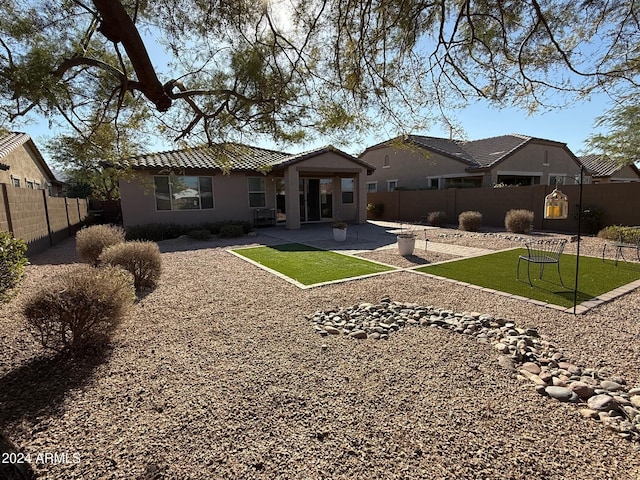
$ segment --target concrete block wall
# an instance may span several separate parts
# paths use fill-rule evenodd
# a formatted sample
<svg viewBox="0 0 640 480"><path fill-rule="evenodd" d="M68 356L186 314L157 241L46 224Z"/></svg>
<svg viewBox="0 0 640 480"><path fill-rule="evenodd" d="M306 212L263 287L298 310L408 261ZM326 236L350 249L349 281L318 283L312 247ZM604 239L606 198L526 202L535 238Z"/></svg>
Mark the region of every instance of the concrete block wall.
<svg viewBox="0 0 640 480"><path fill-rule="evenodd" d="M23 239L27 243L29 254L40 252L74 234L87 218L88 214L88 201L84 199L56 197L49 197L46 191L15 187L0 182L0 230L12 232L15 237Z"/></svg>

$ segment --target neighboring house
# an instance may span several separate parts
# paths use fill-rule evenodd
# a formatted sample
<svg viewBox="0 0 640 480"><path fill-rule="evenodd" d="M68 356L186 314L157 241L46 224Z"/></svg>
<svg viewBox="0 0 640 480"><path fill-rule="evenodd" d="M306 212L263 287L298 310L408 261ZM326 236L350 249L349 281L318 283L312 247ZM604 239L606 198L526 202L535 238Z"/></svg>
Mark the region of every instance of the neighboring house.
<svg viewBox="0 0 640 480"><path fill-rule="evenodd" d="M124 227L152 223L172 223L188 225L225 220L267 221L280 222L290 229L299 229L302 223L338 220L366 223L366 178L375 170L371 165L331 146L305 153L291 154L236 144L225 144L209 148L197 148L144 155L131 159L135 174L132 180L119 180Z"/></svg>
<svg viewBox="0 0 640 480"><path fill-rule="evenodd" d="M491 187L497 185L571 184L580 182L580 162L564 143L521 135L512 134L473 141L464 141L413 135L396 138L367 148L358 158L376 167L375 173L367 180L367 192L386 192L398 189L436 189L478 187ZM583 181L589 183L588 177Z"/></svg>
<svg viewBox="0 0 640 480"><path fill-rule="evenodd" d="M617 183L640 182L640 171L635 164L622 165L604 155L598 154L592 154L579 157L579 161L583 164L585 168L592 176L592 183Z"/></svg>
<svg viewBox="0 0 640 480"><path fill-rule="evenodd" d="M57 180L30 136L24 133L11 132L0 137L0 182L20 188L41 189L47 189L50 196L61 196L62 182Z"/></svg>

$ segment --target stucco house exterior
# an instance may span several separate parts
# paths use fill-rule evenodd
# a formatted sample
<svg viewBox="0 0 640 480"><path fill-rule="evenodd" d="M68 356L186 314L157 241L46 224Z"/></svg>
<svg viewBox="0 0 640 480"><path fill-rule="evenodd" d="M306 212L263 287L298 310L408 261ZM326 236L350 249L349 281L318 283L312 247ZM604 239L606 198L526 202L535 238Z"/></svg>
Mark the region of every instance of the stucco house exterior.
<svg viewBox="0 0 640 480"><path fill-rule="evenodd" d="M304 153L292 154L237 144L225 144L212 147L195 148L144 155L130 159L134 177L120 180L120 189L124 227L153 223L170 223L189 225L226 220L243 220L257 224L283 224L289 229L299 229L303 223L339 220L360 223L366 222L367 177L376 169L371 165L331 146Z"/></svg>
<svg viewBox="0 0 640 480"><path fill-rule="evenodd" d="M2 136L0 134L0 182L14 187L48 191L50 196L60 196L63 183L57 180L30 136L26 133L10 132Z"/></svg>
<svg viewBox="0 0 640 480"><path fill-rule="evenodd" d="M401 189L413 190L476 187L491 187L499 184L510 185L525 185L544 184L549 185L578 183L580 176L580 162L564 143L517 134L513 134L472 141L464 141L425 136L409 135L395 138L367 148L358 158L377 168L367 181L367 192L385 192ZM584 179L585 184L590 181L588 174Z"/></svg>
<svg viewBox="0 0 640 480"><path fill-rule="evenodd" d="M619 183L640 182L640 172L636 165L632 163L628 165L621 165L613 160L604 155L598 154L592 154L579 157L580 162L584 165L585 169L589 172L592 178L592 183L596 184L603 183Z"/></svg>

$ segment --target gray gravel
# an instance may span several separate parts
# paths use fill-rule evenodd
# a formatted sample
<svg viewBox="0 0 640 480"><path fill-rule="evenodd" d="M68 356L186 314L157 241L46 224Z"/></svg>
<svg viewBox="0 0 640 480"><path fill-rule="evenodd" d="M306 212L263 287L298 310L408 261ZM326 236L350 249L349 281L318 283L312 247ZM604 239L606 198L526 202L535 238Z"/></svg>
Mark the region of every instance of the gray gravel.
<svg viewBox="0 0 640 480"><path fill-rule="evenodd" d="M76 363L63 359L54 363L38 360L41 350L28 335L18 315L20 300L47 276L74 266L73 241L67 242L36 258L28 269L20 297L0 309L0 426L32 459L39 453L68 453L66 464L52 461L33 465L43 478L68 479L138 478L203 479L422 479L457 478L517 479L640 478L640 444L621 438L598 423L584 418L575 405L536 395L534 386L498 365L496 349L466 336L435 328L405 329L378 341L318 335L305 316L319 311L389 298L459 312L474 311L511 319L521 328L536 328L541 338L557 344L574 365L608 370L612 376L624 377L629 387L638 386L640 292L635 291L579 317L409 273L401 272L307 290L300 289L224 251L231 245L220 241L198 242L181 239L162 243L164 272L159 287L138 302L108 351ZM496 248L513 247L516 241L495 235L474 236L445 230L438 241ZM582 254L598 254L600 239L585 239ZM403 261L392 251L380 253L390 263ZM249 244L257 239L245 238L236 243Z"/></svg>

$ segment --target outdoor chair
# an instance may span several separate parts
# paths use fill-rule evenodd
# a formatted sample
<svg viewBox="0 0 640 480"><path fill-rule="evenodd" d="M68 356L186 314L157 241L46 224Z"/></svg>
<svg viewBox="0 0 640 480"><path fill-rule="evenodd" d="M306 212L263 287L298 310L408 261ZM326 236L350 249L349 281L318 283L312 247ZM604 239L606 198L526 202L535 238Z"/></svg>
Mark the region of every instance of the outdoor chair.
<svg viewBox="0 0 640 480"><path fill-rule="evenodd" d="M566 288L561 277L559 261L562 253L567 242L565 239L556 239L552 240L535 240L524 243L527 249L527 255L519 255L517 269L517 280L519 280L520 261L527 261L527 275L530 286L533 286L530 277L530 265L533 263L540 264L539 279L542 279L545 264L556 264L561 285Z"/></svg>
<svg viewBox="0 0 640 480"><path fill-rule="evenodd" d="M630 228L620 232L617 240L613 241L609 241L604 244L602 252L602 259L604 263L606 247L614 248L615 252L615 265L617 266L619 258L621 258L626 262L623 252L625 248L634 251L638 262L640 262L640 227L635 228Z"/></svg>

